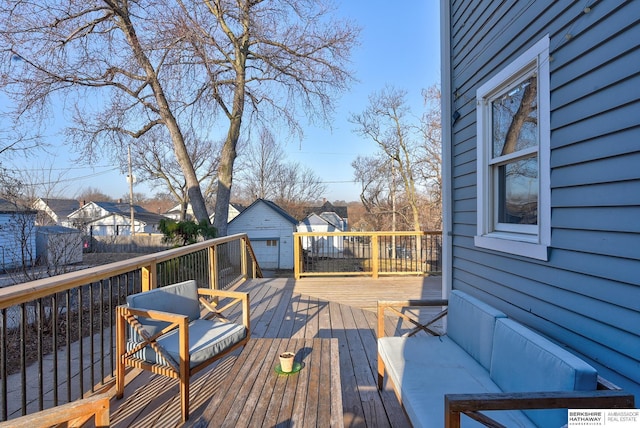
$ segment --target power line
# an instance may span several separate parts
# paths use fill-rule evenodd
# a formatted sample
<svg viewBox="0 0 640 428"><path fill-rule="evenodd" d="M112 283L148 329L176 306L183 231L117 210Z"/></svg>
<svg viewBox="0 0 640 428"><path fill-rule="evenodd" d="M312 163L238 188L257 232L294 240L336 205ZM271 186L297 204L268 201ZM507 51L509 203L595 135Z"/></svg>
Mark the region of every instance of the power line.
<svg viewBox="0 0 640 428"><path fill-rule="evenodd" d="M116 167L111 168L111 169L91 174L87 175L68 178L62 178L47 182L37 183L30 183L31 186L43 186L68 182L92 178L113 172L120 169Z"/></svg>

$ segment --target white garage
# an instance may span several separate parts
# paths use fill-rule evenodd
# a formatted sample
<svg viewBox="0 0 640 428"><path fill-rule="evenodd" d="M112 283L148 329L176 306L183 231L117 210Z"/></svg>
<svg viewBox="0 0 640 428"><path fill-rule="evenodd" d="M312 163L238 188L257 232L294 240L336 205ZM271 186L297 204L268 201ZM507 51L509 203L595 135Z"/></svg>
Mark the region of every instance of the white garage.
<svg viewBox="0 0 640 428"><path fill-rule="evenodd" d="M257 199L229 223L227 231L228 234L247 233L259 264L262 269L293 269L293 234L296 230L297 220L276 204L270 201L262 199Z"/></svg>

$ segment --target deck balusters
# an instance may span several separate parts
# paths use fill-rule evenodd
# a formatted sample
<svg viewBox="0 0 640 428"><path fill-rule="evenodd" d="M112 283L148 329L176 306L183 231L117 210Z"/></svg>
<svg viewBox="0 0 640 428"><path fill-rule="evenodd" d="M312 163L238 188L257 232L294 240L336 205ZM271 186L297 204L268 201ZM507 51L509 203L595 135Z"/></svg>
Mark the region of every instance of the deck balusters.
<svg viewBox="0 0 640 428"><path fill-rule="evenodd" d="M157 277L157 287L194 278L201 287L227 288L244 277L252 276L260 270L255 261L242 260L239 248L250 248L248 236L240 234L199 243L189 246L146 255L104 266L67 273L62 277L46 278L22 284L0 288L0 364L1 420L6 420L78 399L110 382L115 369L115 307L126 302L126 296L143 291L144 269L152 266L151 277ZM216 256L219 269L225 269L227 273L213 275L211 254ZM211 284L222 277L223 284ZM154 287L155 282L147 281Z"/></svg>

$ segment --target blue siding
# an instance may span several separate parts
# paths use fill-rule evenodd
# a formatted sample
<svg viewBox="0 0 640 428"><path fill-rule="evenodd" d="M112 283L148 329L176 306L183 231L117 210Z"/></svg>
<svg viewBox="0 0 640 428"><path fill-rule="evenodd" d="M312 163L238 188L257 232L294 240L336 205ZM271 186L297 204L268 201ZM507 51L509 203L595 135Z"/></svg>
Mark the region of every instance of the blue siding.
<svg viewBox="0 0 640 428"><path fill-rule="evenodd" d="M584 10L585 2L517 2L452 0L451 5L451 108L461 114L452 131L451 151L452 286L475 295L586 357L615 382L640 393L640 212L640 33L640 11L637 1L591 1L589 12ZM473 238L476 233L476 89L546 34L550 35L551 133L551 246L547 262L476 248Z"/></svg>

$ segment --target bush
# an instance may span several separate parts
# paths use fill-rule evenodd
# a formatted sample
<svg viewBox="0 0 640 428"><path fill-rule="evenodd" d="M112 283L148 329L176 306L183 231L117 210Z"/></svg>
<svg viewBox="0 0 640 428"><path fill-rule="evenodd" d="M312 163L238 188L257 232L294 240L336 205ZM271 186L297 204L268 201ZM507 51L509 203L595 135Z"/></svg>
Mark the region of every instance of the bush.
<svg viewBox="0 0 640 428"><path fill-rule="evenodd" d="M200 238L205 239L215 238L217 234L217 229L205 221L198 223L192 220L182 221L176 221L172 219L162 219L159 224L159 228L164 236L163 241L176 247L188 245L197 242Z"/></svg>

